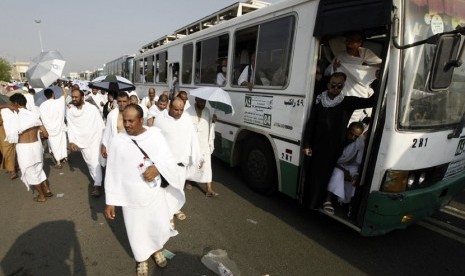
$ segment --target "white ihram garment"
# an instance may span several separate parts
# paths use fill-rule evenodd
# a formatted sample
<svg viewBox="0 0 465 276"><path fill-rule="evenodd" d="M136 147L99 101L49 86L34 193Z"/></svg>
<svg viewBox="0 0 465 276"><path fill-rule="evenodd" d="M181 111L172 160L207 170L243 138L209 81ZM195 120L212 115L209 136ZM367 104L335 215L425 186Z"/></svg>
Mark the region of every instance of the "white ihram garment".
<svg viewBox="0 0 465 276"><path fill-rule="evenodd" d="M41 118L42 122L48 133L48 141L49 145L54 157L57 162L67 157L67 147L66 130L66 126L64 122L65 110L65 100L62 95L59 99L49 99L42 103L39 108Z"/></svg>
<svg viewBox="0 0 465 276"><path fill-rule="evenodd" d="M359 175L359 167L362 161L365 143L365 139L364 135L360 135L356 140L345 147L342 154L338 160L337 164L345 169L349 172L351 176ZM332 175L328 184L327 190L337 196L340 202L345 203L349 203L355 192L355 188L350 181L344 181L344 171L336 167L333 171Z"/></svg>
<svg viewBox="0 0 465 276"><path fill-rule="evenodd" d="M38 132L37 133L38 141L31 143L20 143L16 144L16 149L18 164L21 171L21 179L29 191L31 185L38 185L47 179L43 169L43 150L40 138ZM31 128L36 127L41 125L40 116L38 112L31 111L21 107L18 112L13 114L18 118L14 121L18 122L18 135Z"/></svg>
<svg viewBox="0 0 465 276"><path fill-rule="evenodd" d="M101 143L106 147L108 154L108 150L111 144L111 142L113 138L118 132L117 126L118 122L119 109L114 109L108 114L105 128L103 134ZM106 159L102 157L100 160L101 165L105 167L106 165Z"/></svg>
<svg viewBox="0 0 465 276"><path fill-rule="evenodd" d="M211 155L214 149L214 124L211 123L211 117L209 109L205 108L202 111L200 119L196 114L195 105L192 105L186 112L190 117L194 125L194 128L197 133L200 148L200 152L203 160L204 161L201 170L196 166L189 166L187 175L187 179L190 180L201 183L207 183L212 182Z"/></svg>
<svg viewBox="0 0 465 276"><path fill-rule="evenodd" d="M140 262L146 260L155 252L161 249L170 237L177 235L177 231L171 228L170 221L175 212L181 209L186 200L183 190L184 180L179 176L177 164L161 131L155 128L146 128L145 132L137 136L130 136L125 133L120 133L115 136L110 146L107 164L107 178L105 187L106 205L122 206L124 219L129 241L136 261ZM141 148L145 151L160 173L170 185L162 189L158 183L154 188L143 180L139 166L144 160L144 156L131 139L135 140Z"/></svg>
<svg viewBox="0 0 465 276"><path fill-rule="evenodd" d="M102 178L102 170L100 164L100 148L104 124L97 107L89 103L84 103L81 109L77 109L74 105L67 109L66 116L68 124L68 134L69 142L75 144L80 150L89 170L90 175L94 181L94 186L101 186Z"/></svg>

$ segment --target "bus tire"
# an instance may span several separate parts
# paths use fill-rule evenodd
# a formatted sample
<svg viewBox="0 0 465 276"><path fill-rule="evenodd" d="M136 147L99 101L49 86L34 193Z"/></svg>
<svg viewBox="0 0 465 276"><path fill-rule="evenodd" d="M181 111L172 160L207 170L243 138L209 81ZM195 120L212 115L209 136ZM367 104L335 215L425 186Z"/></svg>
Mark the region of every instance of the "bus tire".
<svg viewBox="0 0 465 276"><path fill-rule="evenodd" d="M240 165L243 177L248 186L253 190L264 195L270 195L277 190L277 170L273 151L269 143L264 139L253 138L249 140L245 141L241 154L241 161Z"/></svg>

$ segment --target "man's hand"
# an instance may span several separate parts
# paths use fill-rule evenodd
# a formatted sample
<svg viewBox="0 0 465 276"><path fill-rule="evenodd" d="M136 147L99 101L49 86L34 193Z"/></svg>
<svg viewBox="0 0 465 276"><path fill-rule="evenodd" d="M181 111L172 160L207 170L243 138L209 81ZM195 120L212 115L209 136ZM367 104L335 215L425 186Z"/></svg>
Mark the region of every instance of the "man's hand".
<svg viewBox="0 0 465 276"><path fill-rule="evenodd" d="M80 151L79 150L79 148L74 143L70 143L70 148L72 152Z"/></svg>
<svg viewBox="0 0 465 276"><path fill-rule="evenodd" d="M115 216L115 207L111 205L106 205L104 212L106 218L110 220L114 220Z"/></svg>
<svg viewBox="0 0 465 276"><path fill-rule="evenodd" d="M303 154L306 156L312 156L312 149L310 148L304 148L303 150Z"/></svg>
<svg viewBox="0 0 465 276"><path fill-rule="evenodd" d="M339 68L341 65L341 64L339 60L335 59L333 63L333 71L336 71L338 67Z"/></svg>
<svg viewBox="0 0 465 276"><path fill-rule="evenodd" d="M145 181L150 182L154 180L156 176L158 176L160 174L158 170L155 166L156 165L150 165L142 175L143 176Z"/></svg>
<svg viewBox="0 0 465 276"><path fill-rule="evenodd" d="M217 114L213 114L212 119L212 123L216 123L216 122L218 119L216 115Z"/></svg>
<svg viewBox="0 0 465 276"><path fill-rule="evenodd" d="M107 157L107 152L106 148L102 143L101 148L101 153L102 157L106 159Z"/></svg>
<svg viewBox="0 0 465 276"><path fill-rule="evenodd" d="M253 87L253 83L249 82L247 84L247 89L248 87L249 91L252 91Z"/></svg>

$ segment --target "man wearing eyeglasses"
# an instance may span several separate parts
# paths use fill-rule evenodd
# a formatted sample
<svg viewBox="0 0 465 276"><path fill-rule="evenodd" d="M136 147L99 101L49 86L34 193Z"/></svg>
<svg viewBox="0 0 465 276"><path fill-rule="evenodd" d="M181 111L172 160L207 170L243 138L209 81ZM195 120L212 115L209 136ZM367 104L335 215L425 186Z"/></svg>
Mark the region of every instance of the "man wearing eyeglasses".
<svg viewBox="0 0 465 276"><path fill-rule="evenodd" d="M325 75L328 76L335 72L344 72L347 76L347 80L345 84L345 88L343 92L345 96L353 96L367 98L373 94L373 90L371 87L372 82L379 76L379 67L383 60L369 49L362 47L363 41L363 37L360 33L354 32L346 34L345 46L345 50L335 54L335 58L325 71ZM371 116L371 108L366 110L356 110L351 117L350 122L356 121L360 121L366 116Z"/></svg>
<svg viewBox="0 0 465 276"><path fill-rule="evenodd" d="M326 194L326 188L330 178L333 169L339 156L341 155L344 145L346 131L349 120L354 110L373 106L374 98L362 98L351 96L346 96L342 93L347 76L341 72L337 72L332 75L325 91L316 97L315 102L312 108L310 117L306 125L305 133L303 143L303 152L305 156L312 156L309 159L309 169L307 169L307 175L304 186L304 203L313 209L317 209L321 207Z"/></svg>

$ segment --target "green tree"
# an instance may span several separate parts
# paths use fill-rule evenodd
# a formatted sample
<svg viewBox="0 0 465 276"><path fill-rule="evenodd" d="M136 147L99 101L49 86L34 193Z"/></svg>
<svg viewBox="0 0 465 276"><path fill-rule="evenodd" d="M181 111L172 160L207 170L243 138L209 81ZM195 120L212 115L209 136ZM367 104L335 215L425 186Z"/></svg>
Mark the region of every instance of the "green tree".
<svg viewBox="0 0 465 276"><path fill-rule="evenodd" d="M9 62L5 59L0 57L0 81L9 81L11 78L11 66Z"/></svg>

